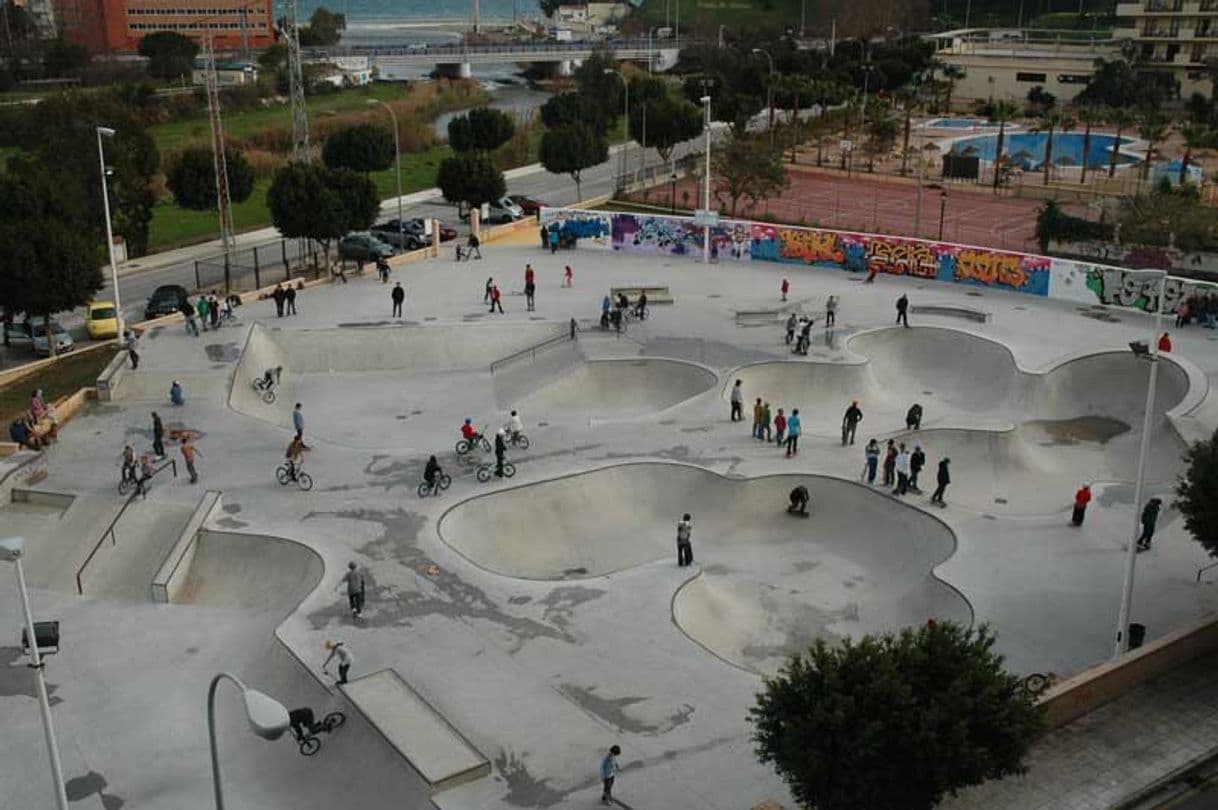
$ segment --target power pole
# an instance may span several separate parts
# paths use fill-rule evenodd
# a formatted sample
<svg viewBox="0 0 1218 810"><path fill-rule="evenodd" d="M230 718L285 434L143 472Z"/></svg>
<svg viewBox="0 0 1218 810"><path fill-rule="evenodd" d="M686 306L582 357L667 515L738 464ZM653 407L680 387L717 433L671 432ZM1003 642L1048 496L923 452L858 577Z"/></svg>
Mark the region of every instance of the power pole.
<svg viewBox="0 0 1218 810"><path fill-rule="evenodd" d="M220 110L220 103L218 89L218 79L213 40L208 34L204 39L205 69L209 119L211 130L214 167L221 238L224 253L225 273L225 289L227 294L230 288L230 255L232 250L234 233L225 151L225 145Z"/></svg>
<svg viewBox="0 0 1218 810"><path fill-rule="evenodd" d="M292 121L293 159L297 161L309 162L309 134L304 89L302 57L299 41L298 28L298 14L296 0L287 0L286 29L284 33L288 50L290 94Z"/></svg>

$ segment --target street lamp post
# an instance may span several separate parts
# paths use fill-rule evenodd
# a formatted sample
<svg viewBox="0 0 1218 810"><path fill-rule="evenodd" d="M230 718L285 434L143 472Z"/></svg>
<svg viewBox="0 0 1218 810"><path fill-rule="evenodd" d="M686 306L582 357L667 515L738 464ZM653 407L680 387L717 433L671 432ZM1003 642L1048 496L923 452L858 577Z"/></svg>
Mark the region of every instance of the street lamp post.
<svg viewBox="0 0 1218 810"><path fill-rule="evenodd" d="M704 95L700 100L705 107L705 130L706 134L705 153L705 170L704 201L703 208L706 216L709 216L710 206L711 170L711 101L710 95ZM708 223L704 228L704 263L710 263L710 227Z"/></svg>
<svg viewBox="0 0 1218 810"><path fill-rule="evenodd" d="M114 247L111 216L108 195L107 169L106 165L102 137L112 138L117 132L111 128L100 126L96 128L103 199L108 255L117 324L117 331L119 338L123 336L125 321L122 309Z"/></svg>
<svg viewBox="0 0 1218 810"><path fill-rule="evenodd" d="M388 111L392 121L394 136L397 203L397 219L399 235L398 247L404 250L406 246L403 215L403 201L401 179L401 157L398 120L392 107L380 99L369 99L367 102L368 106L373 107L380 105ZM433 239L438 245L439 235L434 234Z"/></svg>
<svg viewBox="0 0 1218 810"><path fill-rule="evenodd" d="M948 195L946 189L942 189L940 196L941 201L940 210L940 217L938 233L938 237L939 241L943 241L945 216L945 211Z"/></svg>
<svg viewBox="0 0 1218 810"><path fill-rule="evenodd" d="M1151 363L1141 436L1134 497L1134 528L1127 551L1114 657L1119 657L1129 650L1128 633L1134 587L1137 549L1137 539L1140 535L1140 511L1144 494L1146 461L1152 424L1159 360L1158 339L1161 332L1161 324L1166 294L1167 271L1151 271L1159 275L1158 298L1147 360Z"/></svg>
<svg viewBox="0 0 1218 810"><path fill-rule="evenodd" d="M625 89L624 118L624 122L625 132L622 147L621 174L624 179L629 167L628 147L631 139L629 123L629 83L623 73L611 68L604 68L604 75L612 74L620 78Z"/></svg>
<svg viewBox="0 0 1218 810"><path fill-rule="evenodd" d="M69 810L59 752L56 740L45 681L44 667L40 654L21 561L25 540L19 536L0 539L0 561L11 562L15 565L18 588L24 614L30 659L29 667L34 671L38 699L56 794L57 809Z"/></svg>
<svg viewBox="0 0 1218 810"><path fill-rule="evenodd" d="M769 79L767 87L768 126L770 133L770 143L772 149L774 144L774 118L773 95L773 86L775 74L773 57L767 50L760 48L753 48L752 53L766 56L769 67Z"/></svg>
<svg viewBox="0 0 1218 810"><path fill-rule="evenodd" d="M288 711L282 704L265 694L248 688L235 676L222 672L215 676L209 686L207 702L207 714L214 794L216 810L223 810L224 805L215 729L215 696L219 683L223 680L229 680L240 689L244 700L247 719L253 732L264 740L277 740L288 729L290 722Z"/></svg>

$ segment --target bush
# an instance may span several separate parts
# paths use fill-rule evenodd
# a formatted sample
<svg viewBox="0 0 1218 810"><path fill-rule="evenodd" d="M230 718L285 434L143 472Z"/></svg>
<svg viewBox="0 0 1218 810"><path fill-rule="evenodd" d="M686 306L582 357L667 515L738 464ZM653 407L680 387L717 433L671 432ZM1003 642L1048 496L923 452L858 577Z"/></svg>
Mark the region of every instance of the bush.
<svg viewBox="0 0 1218 810"><path fill-rule="evenodd" d="M1036 233L1041 252L1048 250L1050 242L1055 241L1065 242L1094 240L1099 241L1108 241L1114 238L1114 229L1112 225L1076 217L1065 213L1056 201L1048 200L1037 210Z"/></svg>

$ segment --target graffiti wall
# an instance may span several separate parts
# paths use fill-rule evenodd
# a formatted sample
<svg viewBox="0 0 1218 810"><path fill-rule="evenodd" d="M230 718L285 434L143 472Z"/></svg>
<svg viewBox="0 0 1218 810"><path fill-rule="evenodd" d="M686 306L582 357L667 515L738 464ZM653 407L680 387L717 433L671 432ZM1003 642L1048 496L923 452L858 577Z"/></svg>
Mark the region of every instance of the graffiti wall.
<svg viewBox="0 0 1218 810"><path fill-rule="evenodd" d="M753 259L803 264L859 272L869 271L1006 289L1042 296L1049 294L1050 259L1040 256L906 238L760 224L754 223L751 228Z"/></svg>
<svg viewBox="0 0 1218 810"><path fill-rule="evenodd" d="M669 216L619 213L613 215L612 242L614 250L659 255L702 257L705 229L690 218ZM748 261L751 257L750 222L723 220L710 230L712 259L717 260Z"/></svg>
<svg viewBox="0 0 1218 810"><path fill-rule="evenodd" d="M1157 309L1160 286L1159 274L1070 260L1053 259L1050 289L1051 297L1093 305L1101 304L1109 306L1130 307L1152 312ZM1218 294L1218 285L1177 277L1169 276L1165 288L1164 312L1171 312L1182 299L1207 294Z"/></svg>
<svg viewBox="0 0 1218 810"><path fill-rule="evenodd" d="M557 225L561 232L569 234L576 238L580 247L593 247L607 249L611 248L612 215L607 212L589 211L555 208L543 208L540 214L540 224L538 228L538 236L540 241L540 225L550 228Z"/></svg>

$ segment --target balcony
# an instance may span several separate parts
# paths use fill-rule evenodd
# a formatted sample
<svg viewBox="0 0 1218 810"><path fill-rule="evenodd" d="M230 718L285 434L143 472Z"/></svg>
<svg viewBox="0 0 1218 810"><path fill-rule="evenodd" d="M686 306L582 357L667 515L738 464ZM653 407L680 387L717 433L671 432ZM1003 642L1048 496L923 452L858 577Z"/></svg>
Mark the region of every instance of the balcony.
<svg viewBox="0 0 1218 810"><path fill-rule="evenodd" d="M1145 0L1144 6L1144 10L1149 13L1182 13L1184 8L1183 0Z"/></svg>

